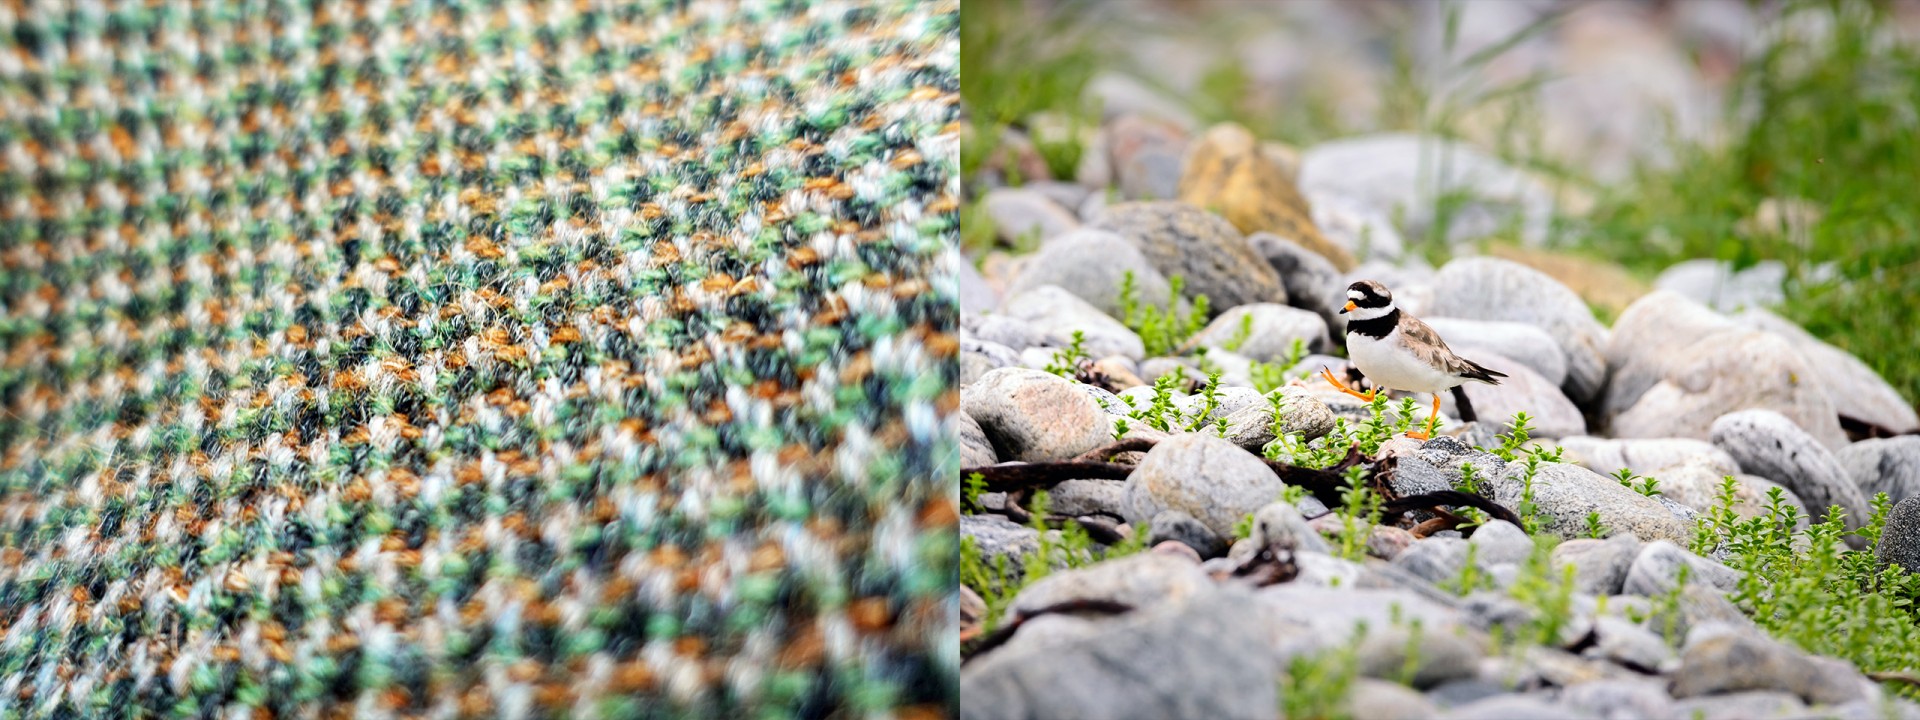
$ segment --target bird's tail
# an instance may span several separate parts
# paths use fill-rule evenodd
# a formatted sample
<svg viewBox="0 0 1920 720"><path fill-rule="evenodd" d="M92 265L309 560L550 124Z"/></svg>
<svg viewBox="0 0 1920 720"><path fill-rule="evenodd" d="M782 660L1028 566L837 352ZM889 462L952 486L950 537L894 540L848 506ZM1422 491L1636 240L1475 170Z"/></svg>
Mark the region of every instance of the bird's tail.
<svg viewBox="0 0 1920 720"><path fill-rule="evenodd" d="M1471 370L1461 376L1469 379L1478 380L1490 384L1496 385L1500 384L1498 378L1508 377L1506 374L1489 369L1472 361L1462 359Z"/></svg>

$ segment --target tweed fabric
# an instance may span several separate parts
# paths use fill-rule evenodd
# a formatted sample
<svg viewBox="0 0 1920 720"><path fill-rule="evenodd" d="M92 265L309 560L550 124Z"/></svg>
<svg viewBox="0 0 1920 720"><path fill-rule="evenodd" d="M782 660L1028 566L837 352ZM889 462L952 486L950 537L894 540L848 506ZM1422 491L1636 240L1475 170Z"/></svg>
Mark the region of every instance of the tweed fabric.
<svg viewBox="0 0 1920 720"><path fill-rule="evenodd" d="M956 241L957 3L485 2L7 3L0 10L0 646L0 715L61 717L794 717L951 714L956 698L954 449L944 420L956 402L956 313L946 249Z"/></svg>

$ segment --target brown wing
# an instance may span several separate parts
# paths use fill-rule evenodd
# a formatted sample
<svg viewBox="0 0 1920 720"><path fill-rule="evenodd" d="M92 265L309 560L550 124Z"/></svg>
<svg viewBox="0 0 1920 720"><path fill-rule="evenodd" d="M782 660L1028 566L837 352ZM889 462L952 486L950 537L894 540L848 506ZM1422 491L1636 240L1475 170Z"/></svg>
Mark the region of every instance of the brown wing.
<svg viewBox="0 0 1920 720"><path fill-rule="evenodd" d="M1422 321L1402 311L1398 327L1407 348L1423 361L1456 375L1498 384L1496 379L1507 375L1486 368L1457 355L1448 347L1435 330Z"/></svg>

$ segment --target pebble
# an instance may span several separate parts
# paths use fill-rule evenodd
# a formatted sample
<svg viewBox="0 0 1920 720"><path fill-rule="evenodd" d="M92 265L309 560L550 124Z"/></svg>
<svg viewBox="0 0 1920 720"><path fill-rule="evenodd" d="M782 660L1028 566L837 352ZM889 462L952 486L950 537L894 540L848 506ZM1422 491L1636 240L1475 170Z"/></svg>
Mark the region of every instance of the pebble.
<svg viewBox="0 0 1920 720"><path fill-rule="evenodd" d="M1083 332L1083 351L1093 357L1120 355L1132 358L1145 357L1144 346L1139 336L1122 323L1059 286L1044 285L1026 290L1008 299L1004 311L1007 316L1024 321L1064 343L1077 331Z"/></svg>
<svg viewBox="0 0 1920 720"><path fill-rule="evenodd" d="M1824 517L1829 506L1839 506L1846 515L1845 522L1849 529L1860 528L1870 515L1871 507L1866 497L1829 450L1786 416L1770 410L1743 410L1722 416L1711 425L1711 438L1715 445L1726 451L1746 472L1778 482L1798 496L1815 516ZM1850 543L1864 539L1849 535Z"/></svg>
<svg viewBox="0 0 1920 720"><path fill-rule="evenodd" d="M1476 559L1483 564L1520 563L1530 558L1535 548L1534 540L1517 526L1504 520L1492 520L1474 530L1469 542L1474 549Z"/></svg>
<svg viewBox="0 0 1920 720"><path fill-rule="evenodd" d="M1032 347L1061 345L1070 338L1056 338L1023 320L996 313L962 313L962 334L963 350L969 341L997 344L1015 352Z"/></svg>
<svg viewBox="0 0 1920 720"><path fill-rule="evenodd" d="M1467 319L1448 317L1422 317L1445 341L1453 351L1465 357L1476 358L1484 352L1509 358L1527 367L1556 387L1564 382L1568 372L1566 355L1552 335L1530 323Z"/></svg>
<svg viewBox="0 0 1920 720"><path fill-rule="evenodd" d="M1882 492L1887 493L1893 502L1897 503L1920 494L1920 436L1866 439L1844 447L1835 456L1847 475L1869 499Z"/></svg>
<svg viewBox="0 0 1920 720"><path fill-rule="evenodd" d="M1159 512L1150 520L1149 544L1156 546L1164 542L1176 542L1192 549L1196 554L1196 561L1224 556L1229 545L1221 536L1184 511L1170 509Z"/></svg>
<svg viewBox="0 0 1920 720"><path fill-rule="evenodd" d="M1394 560L1418 540L1409 531L1389 525L1376 525L1370 530L1367 542L1367 548L1370 555L1389 561Z"/></svg>
<svg viewBox="0 0 1920 720"><path fill-rule="evenodd" d="M1433 702L1426 696L1401 684L1367 677L1361 677L1354 680L1348 696L1346 708L1348 717L1369 720L1426 720L1440 712Z"/></svg>
<svg viewBox="0 0 1920 720"><path fill-rule="evenodd" d="M979 313L996 309L1000 304L1000 292L986 281L980 272L972 263L960 257L956 251L953 256L945 265L955 269L958 293L958 305L963 314Z"/></svg>
<svg viewBox="0 0 1920 720"><path fill-rule="evenodd" d="M1359 563L1318 552L1298 552L1293 557L1298 573L1291 582L1310 586L1336 588L1353 587L1366 573L1365 567Z"/></svg>
<svg viewBox="0 0 1920 720"><path fill-rule="evenodd" d="M1079 222L1075 214L1044 193L1026 188L999 187L988 191L981 200L984 209L1002 240L1017 247L1026 247L1067 232L1079 226Z"/></svg>
<svg viewBox="0 0 1920 720"><path fill-rule="evenodd" d="M1261 459L1226 441L1203 433L1177 434L1155 445L1127 479L1132 511L1124 515L1129 522L1148 520L1167 508L1185 511L1222 537L1233 537L1233 527L1245 516L1276 499L1284 485Z"/></svg>
<svg viewBox="0 0 1920 720"><path fill-rule="evenodd" d="M1085 228L1054 237L1032 254L1017 277L1008 286L1008 296L1014 296L1047 285L1060 287L1112 318L1123 315L1122 290L1127 272L1133 274L1133 299L1143 306L1166 307L1170 297L1170 287L1165 276L1148 261L1139 249L1117 234L1104 230Z"/></svg>
<svg viewBox="0 0 1920 720"><path fill-rule="evenodd" d="M1500 477L1508 464L1493 454L1468 445L1457 438L1441 436L1417 445L1411 453L1400 456L1389 484L1397 495L1403 497L1459 489L1464 479L1463 466L1471 466L1483 495L1490 486L1492 479Z"/></svg>
<svg viewBox="0 0 1920 720"><path fill-rule="evenodd" d="M1567 375L1562 387L1574 402L1584 403L1598 396L1607 380L1606 350L1609 336L1607 328L1597 321L1584 301L1571 290L1541 272L1507 260L1475 257L1455 260L1442 267L1435 279L1435 300L1431 311L1432 315L1479 320L1517 322L1535 326L1553 337L1567 359Z"/></svg>
<svg viewBox="0 0 1920 720"><path fill-rule="evenodd" d="M1023 368L1001 368L989 372L961 391L962 409L979 424L1001 459L1034 462L1066 460L1110 442L1112 437L1108 414L1077 383L1045 372Z"/></svg>
<svg viewBox="0 0 1920 720"><path fill-rule="evenodd" d="M1312 442L1332 432L1332 411L1327 405L1298 386L1287 386L1276 391L1281 395L1281 432L1295 436L1304 442ZM1273 432L1273 406L1262 401L1242 408L1227 417L1227 440L1256 453L1276 438Z"/></svg>
<svg viewBox="0 0 1920 720"><path fill-rule="evenodd" d="M1920 573L1920 499L1911 497L1897 504L1890 513L1876 550L1876 555L1881 562L1896 564L1914 573Z"/></svg>
<svg viewBox="0 0 1920 720"><path fill-rule="evenodd" d="M1559 385L1546 379L1526 365L1497 354L1485 351L1463 356L1490 369L1507 374L1497 386L1473 381L1461 386L1480 420L1500 424L1509 424L1518 413L1525 412L1530 416L1531 436L1538 438L1554 438L1582 435L1588 432L1583 412L1562 391ZM1442 396L1444 404L1451 406L1456 402L1450 393Z"/></svg>
<svg viewBox="0 0 1920 720"><path fill-rule="evenodd" d="M1443 683L1427 691L1424 695L1439 707L1448 708L1470 704L1484 699L1508 694L1508 688L1503 685L1475 677Z"/></svg>
<svg viewBox="0 0 1920 720"><path fill-rule="evenodd" d="M1557 574L1564 566L1571 565L1575 568L1574 587L1576 591L1593 595L1613 595L1621 592L1629 569L1640 553L1641 542L1631 533L1622 533L1603 539L1584 538L1567 540L1555 546L1550 555L1552 566Z"/></svg>
<svg viewBox="0 0 1920 720"><path fill-rule="evenodd" d="M1700 583L1723 592L1730 592L1736 588L1741 577L1740 573L1716 561L1698 556L1662 538L1644 545L1629 568L1623 586L1623 593L1647 596L1658 596L1670 592L1679 584L1682 568L1687 568L1688 583Z"/></svg>
<svg viewBox="0 0 1920 720"><path fill-rule="evenodd" d="M1599 475L1583 467L1559 463L1541 463L1533 482L1533 493L1541 530L1568 540L1586 536L1588 513L1597 513L1602 524L1613 532L1630 532L1645 540L1665 539L1685 543L1690 535L1688 525L1658 501L1622 486L1616 479ZM1517 511L1524 491L1525 464L1516 462L1507 464L1501 476L1492 483L1494 501Z"/></svg>
<svg viewBox="0 0 1920 720"><path fill-rule="evenodd" d="M1481 638L1449 629L1428 629L1423 624L1416 629L1409 623L1371 629L1355 650L1358 669L1363 676L1405 682L1417 689L1431 688L1445 682L1475 677L1481 660L1486 656L1485 643Z"/></svg>
<svg viewBox="0 0 1920 720"><path fill-rule="evenodd" d="M1805 703L1794 693L1771 690L1756 690L1752 691L1732 692L1676 700L1673 706L1675 715L1683 720L1754 720L1764 718L1789 718L1802 716L1808 709Z"/></svg>
<svg viewBox="0 0 1920 720"><path fill-rule="evenodd" d="M1132 613L1106 625L1107 633L1073 640L1042 651L1011 652L1006 647L975 660L961 670L961 718L972 720L1010 720L1073 717L1102 718L1112 720L1161 720L1178 717L1271 720L1278 705L1276 677L1281 668L1264 640L1270 635L1260 606L1240 590L1212 590L1183 603L1153 611Z"/></svg>
<svg viewBox="0 0 1920 720"><path fill-rule="evenodd" d="M1048 503L1047 509L1050 513L1067 516L1098 515L1102 514L1120 516L1120 509L1127 503L1126 482L1119 480L1091 479L1071 479L1060 482L1047 491Z"/></svg>
<svg viewBox="0 0 1920 720"><path fill-rule="evenodd" d="M1110 121L1105 128L1106 143L1115 183L1123 197L1133 200L1162 200L1177 197L1184 159L1189 142L1185 132L1178 127L1164 122L1136 115L1124 115Z"/></svg>
<svg viewBox="0 0 1920 720"><path fill-rule="evenodd" d="M1163 275L1184 277L1186 296L1206 295L1215 309L1225 309L1258 302L1285 303L1287 294L1276 273L1245 241L1243 236L1231 223L1196 206L1179 202L1158 201L1122 203L1110 206L1096 227L1114 232L1130 240Z"/></svg>
<svg viewBox="0 0 1920 720"><path fill-rule="evenodd" d="M1284 501L1274 501L1263 506L1253 513L1253 530L1249 537L1255 546L1279 554L1296 550L1318 553L1331 553L1331 548L1322 536L1310 526L1303 514L1293 505Z"/></svg>
<svg viewBox="0 0 1920 720"><path fill-rule="evenodd" d="M1762 309L1752 309L1735 316L1735 321L1773 334L1787 341L1798 353L1810 370L1810 382L1822 389L1839 414L1879 425L1897 434L1920 429L1920 415L1908 401L1872 368L1855 356L1815 337L1794 323Z"/></svg>
<svg viewBox="0 0 1920 720"><path fill-rule="evenodd" d="M1673 673L1672 696L1679 698L1753 690L1778 690L1790 692L1812 704L1836 704L1861 699L1864 694L1863 677L1851 666L1839 660L1810 656L1776 641L1748 630L1710 623L1691 629L1681 655L1681 667Z"/></svg>
<svg viewBox="0 0 1920 720"><path fill-rule="evenodd" d="M1702 461L1708 467L1721 474L1739 474L1741 469L1731 456L1706 440L1686 438L1616 439L1587 436L1561 437L1557 444L1566 451L1565 459L1604 475L1611 475L1623 468L1631 469L1635 474L1648 475L1657 470L1696 460Z"/></svg>
<svg viewBox="0 0 1920 720"><path fill-rule="evenodd" d="M1662 682L1652 679L1597 680L1564 688L1557 697L1561 704L1577 711L1589 713L1602 720L1691 720L1675 713L1673 699L1668 695Z"/></svg>
<svg viewBox="0 0 1920 720"><path fill-rule="evenodd" d="M999 557L1005 557L1010 575L1018 576L1023 570L1025 557L1032 553L1037 553L1040 547L1039 533L1033 528L1017 524L1003 516L990 514L976 515L967 514L961 516L961 530L962 536L973 540L987 566L994 567Z"/></svg>
<svg viewBox="0 0 1920 720"><path fill-rule="evenodd" d="M1436 584L1450 582L1458 578L1467 564L1469 543L1464 539L1441 537L1429 537L1415 542L1393 559L1393 564L1424 580Z"/></svg>
<svg viewBox="0 0 1920 720"><path fill-rule="evenodd" d="M1556 703L1542 696L1534 694L1511 694L1491 697L1452 708L1438 717L1444 720L1586 720L1598 717L1594 714Z"/></svg>
<svg viewBox="0 0 1920 720"><path fill-rule="evenodd" d="M991 444L980 425L967 413L962 411L955 414L956 435L961 447L961 468L967 468L989 466L999 463Z"/></svg>
<svg viewBox="0 0 1920 720"><path fill-rule="evenodd" d="M1606 660L1643 673L1664 673L1673 671L1678 665L1678 656L1661 636L1642 626L1618 617L1603 616L1594 618L1592 628L1593 644L1582 651L1582 656Z"/></svg>
<svg viewBox="0 0 1920 720"><path fill-rule="evenodd" d="M1612 436L1626 438L1708 438L1713 421L1728 413L1748 409L1771 409L1784 415L1832 449L1846 444L1833 403L1811 380L1813 369L1794 352L1790 343L1771 333L1746 328L1674 293L1657 291L1638 300L1620 315L1607 348L1607 362L1613 371L1601 408Z"/></svg>
<svg viewBox="0 0 1920 720"><path fill-rule="evenodd" d="M1657 488L1661 496L1701 513L1709 512L1717 505L1723 482L1728 473L1721 472L1714 462L1705 458L1697 458L1649 473L1658 483ZM1804 505L1792 491L1769 480L1752 475L1734 474L1735 484L1732 509L1740 518L1766 517L1767 489L1781 486L1789 505L1805 515Z"/></svg>
<svg viewBox="0 0 1920 720"><path fill-rule="evenodd" d="M1328 588L1292 583L1282 583L1264 588L1256 592L1263 614L1278 625L1273 649L1283 661L1343 646L1353 638L1356 626L1364 624L1371 633L1418 621L1428 634L1447 634L1466 628L1465 617L1461 612L1411 590L1354 587Z"/></svg>
<svg viewBox="0 0 1920 720"><path fill-rule="evenodd" d="M1310 311L1274 303L1255 303L1235 307L1222 313L1189 340L1188 345L1236 353L1254 361L1267 362L1281 361L1289 358L1294 341L1302 342L1310 350L1325 351L1330 345L1326 322L1318 315Z"/></svg>
<svg viewBox="0 0 1920 720"><path fill-rule="evenodd" d="M1048 607L1076 601L1108 601L1128 606L1137 611L1164 604L1179 603L1212 588L1213 584L1197 563L1164 553L1140 553L1079 568L1052 572L1021 590L1008 607L1009 619L1018 619L1037 614Z"/></svg>
<svg viewBox="0 0 1920 720"><path fill-rule="evenodd" d="M1204 572L1208 572L1205 567L1205 563L1197 552L1189 545L1183 542L1172 540L1168 540L1154 543L1151 548L1151 553L1175 556L1193 564L1202 566ZM1208 577L1212 577L1210 571Z"/></svg>
<svg viewBox="0 0 1920 720"><path fill-rule="evenodd" d="M1341 271L1327 258L1289 239L1265 232L1255 232L1247 237L1247 242L1275 271L1285 288L1290 304L1319 315L1332 335L1344 336L1346 316L1339 312L1344 305L1344 284Z"/></svg>

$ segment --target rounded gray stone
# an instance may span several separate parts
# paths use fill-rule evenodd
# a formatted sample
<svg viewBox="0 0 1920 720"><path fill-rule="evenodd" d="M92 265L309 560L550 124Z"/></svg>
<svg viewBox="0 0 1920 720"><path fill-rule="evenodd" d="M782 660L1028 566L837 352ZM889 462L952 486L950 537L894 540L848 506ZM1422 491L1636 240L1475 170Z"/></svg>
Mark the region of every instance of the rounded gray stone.
<svg viewBox="0 0 1920 720"><path fill-rule="evenodd" d="M1655 540L1644 545L1628 570L1623 586L1623 593L1656 597L1669 592L1679 585L1682 568L1686 569L1688 583L1698 583L1723 592L1730 592L1736 588L1740 578L1740 573L1716 561L1696 555L1667 540Z"/></svg>
<svg viewBox="0 0 1920 720"><path fill-rule="evenodd" d="M1342 275L1331 261L1291 240L1266 232L1255 232L1247 237L1247 242L1276 272L1286 290L1289 303L1296 307L1312 312L1321 317L1330 333L1341 334L1345 331L1345 316L1339 313L1345 301Z"/></svg>
<svg viewBox="0 0 1920 720"><path fill-rule="evenodd" d="M1780 412L1831 449L1846 444L1833 401L1813 381L1814 371L1785 339L1771 333L1746 327L1674 293L1657 291L1634 302L1620 315L1607 348L1607 361L1612 371L1601 410L1612 436L1627 438L1709 438L1711 425L1722 415L1749 409L1768 409Z"/></svg>
<svg viewBox="0 0 1920 720"><path fill-rule="evenodd" d="M1100 562L1081 568L1053 572L1021 590L1009 607L1009 619L1017 619L1032 615L1051 606L1077 601L1097 600L1119 603L1138 610L1166 603L1181 602L1211 587L1213 583L1197 564L1181 558L1159 553L1140 553L1122 558Z"/></svg>
<svg viewBox="0 0 1920 720"><path fill-rule="evenodd" d="M1017 245L1058 236L1080 226L1074 213L1043 193L1032 189L1002 187L989 190L981 201L987 215L993 221L995 229L1003 240Z"/></svg>
<svg viewBox="0 0 1920 720"><path fill-rule="evenodd" d="M1148 545L1156 546L1163 542L1176 542L1192 549L1202 560L1224 556L1228 548L1226 540L1187 513L1179 510L1165 510L1155 515L1150 522Z"/></svg>
<svg viewBox="0 0 1920 720"><path fill-rule="evenodd" d="M1122 323L1066 290L1054 285L1042 285L1013 296L1006 302L1005 314L1016 319L1023 320L1062 343L1070 342L1075 331L1083 333L1082 351L1093 357L1121 355L1133 358L1144 357L1144 346L1139 336Z"/></svg>
<svg viewBox="0 0 1920 720"><path fill-rule="evenodd" d="M1285 290L1273 269L1247 244L1239 231L1225 219L1189 204L1173 201L1121 203L1109 207L1096 227L1112 231L1128 239L1165 277L1183 276L1187 296L1207 295L1213 308L1229 308L1257 302L1286 302Z"/></svg>
<svg viewBox="0 0 1920 720"><path fill-rule="evenodd" d="M1526 561L1531 555L1535 546L1533 539L1517 526L1504 520L1492 520L1474 530L1468 542L1475 550L1476 559L1483 564L1518 563Z"/></svg>
<svg viewBox="0 0 1920 720"><path fill-rule="evenodd" d="M1533 480L1533 497L1542 530L1568 540L1586 536L1588 514L1597 512L1601 524L1615 532L1627 532L1648 540L1664 539L1685 543L1689 537L1689 526L1659 501L1622 486L1616 479L1599 475L1583 467L1558 463L1541 463ZM1502 473L1493 483L1495 501L1517 512L1525 491L1525 463L1507 463Z"/></svg>
<svg viewBox="0 0 1920 720"><path fill-rule="evenodd" d="M1203 433L1190 433L1171 436L1152 447L1128 478L1131 512L1125 516L1129 522L1148 521L1163 510L1174 509L1186 512L1223 537L1232 537L1234 525L1248 514L1277 499L1284 485L1262 460L1228 441Z"/></svg>
<svg viewBox="0 0 1920 720"><path fill-rule="evenodd" d="M1532 325L1552 336L1566 357L1568 372L1562 387L1573 401L1582 403L1598 396L1607 379L1607 367L1604 353L1608 343L1608 332L1578 295L1546 274L1511 261L1480 257L1459 259L1449 263L1436 275L1433 315L1482 320L1517 322Z"/></svg>
<svg viewBox="0 0 1920 720"><path fill-rule="evenodd" d="M1909 435L1891 438L1863 440L1846 446L1837 453L1837 459L1847 474L1869 500L1880 492L1886 492L1894 503L1898 503L1920 494L1920 436Z"/></svg>
<svg viewBox="0 0 1920 720"><path fill-rule="evenodd" d="M1001 459L1034 462L1066 460L1111 441L1112 428L1106 412L1074 382L1045 372L1023 368L1000 368L990 372L962 390L962 409L977 421Z"/></svg>
<svg viewBox="0 0 1920 720"><path fill-rule="evenodd" d="M1161 720L1178 717L1271 720L1278 706L1276 677L1281 668L1266 639L1274 633L1259 604L1241 590L1209 590L1185 602L1128 614L1103 624L1102 634L1073 638L1042 650L1018 651L1004 647L969 663L960 674L963 720L1009 720L1072 717L1102 718L1110 720Z"/></svg>
<svg viewBox="0 0 1920 720"><path fill-rule="evenodd" d="M961 468L990 466L999 463L993 447L980 426L971 416L962 411L956 414L955 423L957 434L961 447Z"/></svg>
<svg viewBox="0 0 1920 720"><path fill-rule="evenodd" d="M1877 557L1883 562L1897 564L1913 573L1920 573L1920 498L1909 498L1900 502L1890 513L1876 550Z"/></svg>
<svg viewBox="0 0 1920 720"><path fill-rule="evenodd" d="M1320 316L1310 311L1275 303L1253 303L1235 307L1222 313L1188 341L1189 346L1234 352L1255 361L1272 362L1287 359L1295 340L1303 342L1308 350L1326 351L1329 347L1327 324ZM1237 347L1228 348L1236 340L1242 341ZM1243 323L1248 332L1242 336Z"/></svg>
<svg viewBox="0 0 1920 720"><path fill-rule="evenodd" d="M1053 285L1064 289L1111 316L1118 318L1122 313L1121 293L1126 273L1133 272L1134 291L1133 299L1143 305L1166 307L1170 294L1170 287L1165 276L1151 265L1136 247L1115 233L1094 229L1080 229L1055 237L1029 257L1019 276L1010 284L1008 295L1017 295L1040 286Z"/></svg>
<svg viewBox="0 0 1920 720"><path fill-rule="evenodd" d="M1750 690L1778 690L1790 692L1813 704L1839 704L1863 698L1866 685L1863 676L1846 662L1808 655L1755 632L1710 624L1693 628L1682 652L1680 668L1673 673L1672 695L1677 698Z"/></svg>
<svg viewBox="0 0 1920 720"><path fill-rule="evenodd" d="M1712 423L1711 438L1715 445L1726 451L1747 472L1780 483L1801 499L1813 514L1823 518L1830 506L1838 506L1845 514L1846 527L1857 530L1869 517L1872 510L1868 500L1827 447L1782 414L1769 410L1745 410L1726 414ZM1861 541L1857 536L1849 536L1849 542Z"/></svg>
<svg viewBox="0 0 1920 720"><path fill-rule="evenodd" d="M1611 475L1624 467L1642 475L1698 458L1720 474L1736 474L1741 472L1739 465L1725 452L1704 439L1680 438L1619 439L1587 436L1561 437L1557 444L1566 451L1568 460L1604 475Z"/></svg>

